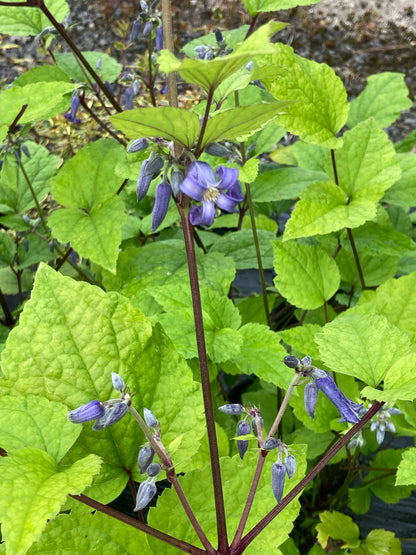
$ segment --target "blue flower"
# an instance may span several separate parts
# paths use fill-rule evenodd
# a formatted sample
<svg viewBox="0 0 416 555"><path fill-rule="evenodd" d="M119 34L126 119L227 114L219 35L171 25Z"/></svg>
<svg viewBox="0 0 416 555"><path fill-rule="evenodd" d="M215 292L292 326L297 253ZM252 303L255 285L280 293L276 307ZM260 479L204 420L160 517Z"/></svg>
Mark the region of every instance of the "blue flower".
<svg viewBox="0 0 416 555"><path fill-rule="evenodd" d="M362 404L356 403L346 397L339 389L329 372L316 368L312 369L312 377L314 378L317 388L325 394L328 398L337 408L341 415L339 422L344 422L344 421L355 424L360 421L360 409L362 408Z"/></svg>
<svg viewBox="0 0 416 555"><path fill-rule="evenodd" d="M94 400L75 409L68 414L68 418L71 422L76 423L83 423L101 418L104 415L105 409L103 404L97 400Z"/></svg>
<svg viewBox="0 0 416 555"><path fill-rule="evenodd" d="M76 90L72 95L71 102L71 109L69 114L65 114L65 118L72 123L77 124L81 123L81 119L77 117L76 116L80 103L80 99Z"/></svg>
<svg viewBox="0 0 416 555"><path fill-rule="evenodd" d="M190 210L190 220L193 225L211 226L215 217L215 204L221 209L230 212L234 211L238 203L244 200L241 187L238 181L238 169L221 166L216 170L216 174L220 181L217 181L209 164L204 162L193 162L190 166L186 177L180 186L180 190L196 201L202 201L202 206L192 206Z"/></svg>

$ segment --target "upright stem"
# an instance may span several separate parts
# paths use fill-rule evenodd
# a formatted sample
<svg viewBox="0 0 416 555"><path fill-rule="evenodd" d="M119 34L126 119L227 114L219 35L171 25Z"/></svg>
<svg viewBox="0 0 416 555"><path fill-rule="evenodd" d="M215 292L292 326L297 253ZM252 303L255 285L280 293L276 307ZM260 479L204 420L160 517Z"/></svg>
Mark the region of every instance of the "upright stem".
<svg viewBox="0 0 416 555"><path fill-rule="evenodd" d="M214 93L214 89L212 86L208 92L206 103L207 101L206 107L200 132L197 146L195 150L195 157L198 158L202 152L202 148L201 148L204 135L209 116L209 114Z"/></svg>
<svg viewBox="0 0 416 555"><path fill-rule="evenodd" d="M208 367L202 309L199 285L198 273L193 236L193 229L185 210L178 204L184 235L187 257L193 308L195 328L201 380L209 447L217 521L218 543L220 553L227 553L228 545L225 511L217 440L215 422Z"/></svg>
<svg viewBox="0 0 416 555"><path fill-rule="evenodd" d="M171 4L171 0L162 0L162 18L164 38L164 47L171 52L175 51L174 50L174 46L172 24ZM168 83L168 97L169 105L174 107L178 107L177 88L176 83L175 72L170 72L167 77Z"/></svg>

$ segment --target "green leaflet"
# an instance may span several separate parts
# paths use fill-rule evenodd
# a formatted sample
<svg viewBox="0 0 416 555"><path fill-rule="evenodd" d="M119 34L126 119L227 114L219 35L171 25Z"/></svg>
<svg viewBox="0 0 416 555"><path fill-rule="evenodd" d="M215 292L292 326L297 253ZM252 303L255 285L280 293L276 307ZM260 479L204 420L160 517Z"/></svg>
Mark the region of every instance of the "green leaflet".
<svg viewBox="0 0 416 555"><path fill-rule="evenodd" d="M255 17L258 13L263 12L278 11L284 9L288 9L293 8L297 6L309 5L314 4L321 0L243 0L245 6L251 17Z"/></svg>
<svg viewBox="0 0 416 555"><path fill-rule="evenodd" d="M201 147L205 146L212 142L217 142L223 140L235 140L233 139L243 140L260 129L273 118L282 113L287 111L292 102L276 102L269 104L257 104L249 106L244 106L223 111L213 115L208 121Z"/></svg>
<svg viewBox="0 0 416 555"><path fill-rule="evenodd" d="M50 21L42 13L37 7L14 7L0 6L0 32L6 34L19 36L32 35L38 35L44 29L50 25ZM65 0L45 0L45 3L49 10L59 22L62 22L70 10Z"/></svg>
<svg viewBox="0 0 416 555"><path fill-rule="evenodd" d="M416 353L410 353L400 357L391 365L384 379L384 388L382 392L371 387L366 387L362 390L361 394L366 397L382 401L394 402L398 400L412 400L416 399L416 378L414 374L414 366L416 362Z"/></svg>
<svg viewBox="0 0 416 555"><path fill-rule="evenodd" d="M30 548L27 555L44 555L49 552L54 552L58 544L61 551L70 554L99 553L133 555L137 554L138 544L140 548L140 555L149 555L153 553L148 546L147 535L133 527L98 511L93 513L91 508L75 502L70 514L61 513L52 521L47 524L46 528L39 541Z"/></svg>
<svg viewBox="0 0 416 555"><path fill-rule="evenodd" d="M410 349L409 336L390 323L381 315L345 314L340 316L325 326L320 333L316 334L315 339L319 346L320 356L326 366L338 372L356 377L367 385L377 387L386 376L395 361L408 353Z"/></svg>
<svg viewBox="0 0 416 555"><path fill-rule="evenodd" d="M353 521L351 517L342 513L335 511L324 511L318 514L321 521L316 527L317 531L317 538L320 545L325 549L330 539L338 540L342 540L343 547L353 548L358 546L360 543L360 531L357 525Z"/></svg>
<svg viewBox="0 0 416 555"><path fill-rule="evenodd" d="M398 466L395 485L415 485L416 467L416 448L410 448L403 453L402 459Z"/></svg>
<svg viewBox="0 0 416 555"><path fill-rule="evenodd" d="M286 199L292 199L297 198L310 184L322 181L329 180L329 178L325 173L306 169L299 167L283 167L268 172L262 173L256 178L251 187L253 202L271 202Z"/></svg>
<svg viewBox="0 0 416 555"><path fill-rule="evenodd" d="M2 539L6 541L7 551L16 555L24 555L31 544L39 538L47 521L54 518L64 503L68 494L79 494L91 483L93 475L99 472L101 461L96 455L90 455L76 462L71 466L59 466L49 454L33 447L24 447L0 459L0 469L2 477L0 484L0 517L2 524Z"/></svg>
<svg viewBox="0 0 416 555"><path fill-rule="evenodd" d="M257 459L257 449L249 450L242 462L238 455L231 458L225 457L220 459L224 490L225 506L229 538L233 537L241 516L242 508L246 501ZM207 467L201 470L192 471L180 478L181 485L187 498L192 500L192 508L200 522L204 522L204 529L210 541L215 545L217 535L211 473ZM183 514L175 492L170 489L166 489L158 502L158 506L149 512L149 525L178 536L182 539L201 546L193 530L188 523L177 517ZM299 504L296 499L278 515L271 526L267 527L254 541L245 552L251 555L268 552L270 545L277 546L282 544L287 538L293 526L293 522L299 512ZM267 457L256 494L253 509L250 513L246 529L248 530L276 505L271 488L271 469L274 459L273 455ZM288 493L304 474L306 465L304 445L291 446L296 457L297 469L295 476L290 480L286 479L284 495ZM157 540L149 539L149 543L155 554L160 553L161 545ZM179 553L177 550L164 545L163 553L167 555Z"/></svg>
<svg viewBox="0 0 416 555"><path fill-rule="evenodd" d="M370 470L367 480L370 484L370 489L372 493L381 499L386 503L396 503L405 497L408 497L411 493L413 488L412 485L395 485L395 471L401 461L404 449L387 449L378 452L371 463L370 467L374 467L374 470ZM380 468L386 469L384 478L380 481ZM388 475L387 469L392 469Z"/></svg>
<svg viewBox="0 0 416 555"><path fill-rule="evenodd" d="M5 160L0 175L0 202L8 207L10 212L19 214L27 211L35 207L35 202L25 177L14 156L8 155ZM50 190L51 183L51 179L55 174L61 161L57 156L51 155L45 147L32 142L25 143L32 157L28 158L22 151L22 163L38 200L41 201Z"/></svg>
<svg viewBox="0 0 416 555"><path fill-rule="evenodd" d="M319 234L327 234L346 227L351 228L358 227L376 216L377 202L382 198L384 193L400 176L401 171L395 155L393 146L386 135L374 120L370 119L361 123L351 130L344 134L344 145L334 153L339 181L339 186L332 182L318 182L311 185L301 193L299 200L285 229L285 239L291 239Z"/></svg>
<svg viewBox="0 0 416 555"><path fill-rule="evenodd" d="M201 286L201 297L207 353L211 360L219 363L227 361L239 353L242 339L237 330L241 322L241 318L238 310L229 299L210 289L211 288ZM198 356L195 335L195 326L189 285L181 280L176 280L163 287L153 288L151 292L155 299L163 308L166 312L158 316L158 320L164 328L178 351L186 358L192 358Z"/></svg>
<svg viewBox="0 0 416 555"><path fill-rule="evenodd" d="M220 252L228 257L233 258L237 269L241 269L258 268L258 263L252 237L253 237L251 229L242 229L221 237L214 244L210 249L210 253ZM258 230L258 235L263 265L264 268L271 268L273 265L273 254L271 242L276 237L275 233L263 230Z"/></svg>
<svg viewBox="0 0 416 555"><path fill-rule="evenodd" d="M230 356L230 364L225 362L222 366L225 371L231 374L254 374L260 378L279 387L287 389L291 380L291 376L283 362L286 351L279 343L279 339L276 333L270 330L267 325L263 325L254 323L249 323L238 329L242 339L240 352L233 356Z"/></svg>
<svg viewBox="0 0 416 555"><path fill-rule="evenodd" d="M335 261L321 247L293 242L287 242L273 241L275 261L274 267L277 274L274 282L280 293L292 304L303 309L315 309L322 305L334 295L340 284L339 272Z"/></svg>
<svg viewBox="0 0 416 555"><path fill-rule="evenodd" d="M36 397L28 394L16 397L8 396L3 396L1 400L0 417L0 445L8 452L15 451L24 447L32 447L47 452L58 464L77 439L82 430L81 426L75 426L67 419L68 407L58 402L53 402L41 397Z"/></svg>
<svg viewBox="0 0 416 555"><path fill-rule="evenodd" d="M190 148L198 137L200 129L200 125L198 116L190 110L165 106L156 108L152 107L140 108L133 110L128 110L122 113L111 116L111 120L115 127L125 133L129 138L134 139L142 137L160 137L170 141L174 141L180 144L186 148Z"/></svg>
<svg viewBox="0 0 416 555"><path fill-rule="evenodd" d="M258 29L246 40L242 44L235 52L223 57L219 57L209 61L185 58L181 63L173 54L163 49L158 59L160 71L167 73L178 71L185 81L198 84L207 91L215 89L224 81L257 56L274 52L274 46L269 42L274 33L286 25L282 23L270 22Z"/></svg>
<svg viewBox="0 0 416 555"><path fill-rule="evenodd" d="M122 65L106 53L97 51L81 52L92 68L95 68L98 61L101 60L101 68L98 73L103 82L108 80L109 84L118 79L122 70ZM55 52L55 59L57 64L62 71L70 77L78 82L86 82L86 78L72 52Z"/></svg>
<svg viewBox="0 0 416 555"><path fill-rule="evenodd" d="M346 121L348 113L347 95L344 86L333 70L325 64L320 64L297 55L293 53L293 49L285 45L277 43L275 55L262 57L262 66L271 63L287 69L278 79L264 80L264 85L279 100L292 100L296 101L284 115L279 118L279 124L292 133L297 135L308 143L318 144L331 148L339 148L343 142L335 136L342 128Z"/></svg>
<svg viewBox="0 0 416 555"><path fill-rule="evenodd" d="M16 245L14 241L10 235L9 235L4 231L0 233L0 267L9 267L13 262L16 251Z"/></svg>
<svg viewBox="0 0 416 555"><path fill-rule="evenodd" d="M350 103L350 110L347 122L348 127L353 127L361 121L371 117L383 128L390 126L399 116L402 111L412 107L412 102L409 98L409 91L405 83L403 74L391 72L384 72L378 74L369 76L367 80L367 87Z"/></svg>
<svg viewBox="0 0 416 555"><path fill-rule="evenodd" d="M416 195L416 154L412 153L405 153L401 154L397 154L396 158L399 162L402 173L400 178L386 191L383 198L383 202L390 203L401 207L408 211L413 206Z"/></svg>
<svg viewBox="0 0 416 555"><path fill-rule="evenodd" d="M11 124L17 116L21 110L23 105L27 104L27 108L19 119L19 123L30 123L49 118L69 109L71 101L71 93L78 87L72 83L65 80L57 81L45 81L29 83L23 86L13 86L9 89L5 89L0 95L0 123Z"/></svg>
<svg viewBox="0 0 416 555"><path fill-rule="evenodd" d="M125 152L120 144L112 140L102 139L84 147L72 158L67 162L54 179L52 185L52 191L57 201L68 207L56 210L49 219L53 234L62 243L71 242L71 246L82 256L88 258L110 270L115 270L121 238L121 227L126 220L123 201L115 194L123 180L114 173L114 168L118 159ZM109 222L111 222L111 233L109 233Z"/></svg>
<svg viewBox="0 0 416 555"><path fill-rule="evenodd" d="M19 264L17 266L18 269L30 268L32 266L41 262L46 262L55 258L55 253L50 250L48 242L33 233L26 236L27 251L21 242L17 250Z"/></svg>

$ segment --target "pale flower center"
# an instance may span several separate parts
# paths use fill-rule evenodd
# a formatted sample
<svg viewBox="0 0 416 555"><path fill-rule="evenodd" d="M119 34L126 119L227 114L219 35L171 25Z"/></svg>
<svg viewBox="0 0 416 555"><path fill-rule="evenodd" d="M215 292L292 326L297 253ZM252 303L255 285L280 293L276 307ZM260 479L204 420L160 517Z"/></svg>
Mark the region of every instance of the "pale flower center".
<svg viewBox="0 0 416 555"><path fill-rule="evenodd" d="M220 190L214 187L210 187L204 192L203 197L203 201L214 202L215 202L220 195Z"/></svg>

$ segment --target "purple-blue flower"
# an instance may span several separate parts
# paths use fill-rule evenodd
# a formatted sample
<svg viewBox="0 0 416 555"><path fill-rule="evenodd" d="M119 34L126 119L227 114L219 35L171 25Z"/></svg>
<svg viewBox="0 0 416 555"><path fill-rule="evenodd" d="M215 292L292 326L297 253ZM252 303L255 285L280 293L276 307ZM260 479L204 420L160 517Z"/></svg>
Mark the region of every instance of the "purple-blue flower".
<svg viewBox="0 0 416 555"><path fill-rule="evenodd" d="M76 90L72 95L71 102L71 108L70 113L65 114L65 118L72 123L77 124L81 123L81 119L77 117L76 116L80 103L80 99Z"/></svg>
<svg viewBox="0 0 416 555"><path fill-rule="evenodd" d="M359 412L363 405L354 402L346 397L339 389L329 372L314 367L312 374L318 389L323 392L339 411L341 415L339 422L344 422L344 421L355 424L360 421L360 417Z"/></svg>
<svg viewBox="0 0 416 555"><path fill-rule="evenodd" d="M94 400L75 409L68 414L68 418L71 422L76 423L84 423L89 421L98 419L102 417L105 411L104 405L100 402L98 400Z"/></svg>
<svg viewBox="0 0 416 555"><path fill-rule="evenodd" d="M193 162L190 166L186 177L180 186L180 190L196 201L202 201L202 205L198 206L192 206L190 210L190 220L193 225L211 226L215 217L215 205L228 212L233 212L237 204L245 199L238 181L238 169L219 166L215 173L219 180L218 182L209 164L205 162Z"/></svg>

